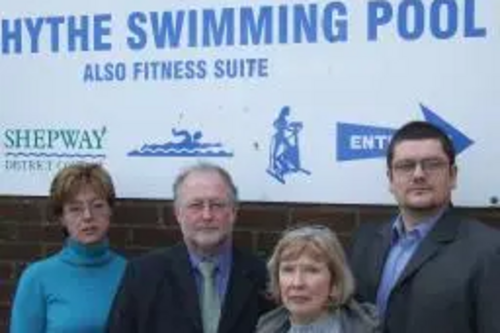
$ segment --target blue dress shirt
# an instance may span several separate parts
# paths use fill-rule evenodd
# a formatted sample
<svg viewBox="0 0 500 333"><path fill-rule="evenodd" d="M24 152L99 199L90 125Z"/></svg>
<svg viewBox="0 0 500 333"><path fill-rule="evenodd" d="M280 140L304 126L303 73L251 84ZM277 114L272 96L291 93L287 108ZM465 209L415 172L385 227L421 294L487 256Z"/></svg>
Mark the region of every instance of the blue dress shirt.
<svg viewBox="0 0 500 333"><path fill-rule="evenodd" d="M392 226L392 231L391 246L384 265L382 276L377 295L377 306L379 313L383 316L385 313L389 297L393 288L422 241L432 228L443 212L434 217L420 222L411 230L406 232L401 215L396 219Z"/></svg>

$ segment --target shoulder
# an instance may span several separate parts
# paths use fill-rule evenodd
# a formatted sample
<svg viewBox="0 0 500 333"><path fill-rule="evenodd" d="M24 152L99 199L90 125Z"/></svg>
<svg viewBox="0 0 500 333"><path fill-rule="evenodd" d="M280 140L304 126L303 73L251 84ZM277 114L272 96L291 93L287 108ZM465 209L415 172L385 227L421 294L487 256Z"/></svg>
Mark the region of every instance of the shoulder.
<svg viewBox="0 0 500 333"><path fill-rule="evenodd" d="M368 303L360 303L352 299L340 309L340 315L342 326L348 328L346 331L353 332L379 332L381 326L381 322L375 305Z"/></svg>
<svg viewBox="0 0 500 333"><path fill-rule="evenodd" d="M267 313L260 317L257 326L256 333L274 333L285 332L287 327L289 326L289 312L282 306Z"/></svg>
<svg viewBox="0 0 500 333"><path fill-rule="evenodd" d="M457 248L465 247L474 253L481 253L493 251L497 252L500 248L500 231L489 226L477 220L468 217L454 209L453 209L444 216L438 223L443 223L445 230L451 230L456 229L454 237L454 242Z"/></svg>
<svg viewBox="0 0 500 333"><path fill-rule="evenodd" d="M233 251L233 267L256 279L263 283L267 282L267 269L265 261L257 256L253 254L242 251L238 249L234 248Z"/></svg>
<svg viewBox="0 0 500 333"><path fill-rule="evenodd" d="M143 270L155 269L159 267L165 267L168 263L173 261L177 256L188 255L183 250L179 244L171 248L157 249L133 259L128 262L127 266L134 269Z"/></svg>
<svg viewBox="0 0 500 333"><path fill-rule="evenodd" d="M19 280L18 285L18 290L38 288L42 288L44 284L45 284L56 279L61 269L62 261L59 260L57 254L51 256L32 263L27 266L22 273Z"/></svg>

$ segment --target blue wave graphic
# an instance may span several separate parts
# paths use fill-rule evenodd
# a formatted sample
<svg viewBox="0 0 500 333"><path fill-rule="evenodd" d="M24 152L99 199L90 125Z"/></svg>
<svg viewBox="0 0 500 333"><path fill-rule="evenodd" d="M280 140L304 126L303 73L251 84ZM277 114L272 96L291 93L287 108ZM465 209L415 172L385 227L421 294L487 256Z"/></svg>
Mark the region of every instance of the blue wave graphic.
<svg viewBox="0 0 500 333"><path fill-rule="evenodd" d="M218 142L209 143L205 142L201 142L203 135L201 131L196 131L192 133L186 130L178 130L173 127L172 132L173 137L178 139L178 142L172 141L161 144L154 143L152 144L145 144L139 149L133 150L128 153L127 156L150 157L192 157L196 156L203 157L232 157L233 153L224 149L222 143Z"/></svg>
<svg viewBox="0 0 500 333"><path fill-rule="evenodd" d="M21 152L17 152L15 153L11 152L7 152L5 155L9 157L42 157L47 158L51 157L62 158L104 158L107 156L104 154L79 154L57 153L51 153Z"/></svg>

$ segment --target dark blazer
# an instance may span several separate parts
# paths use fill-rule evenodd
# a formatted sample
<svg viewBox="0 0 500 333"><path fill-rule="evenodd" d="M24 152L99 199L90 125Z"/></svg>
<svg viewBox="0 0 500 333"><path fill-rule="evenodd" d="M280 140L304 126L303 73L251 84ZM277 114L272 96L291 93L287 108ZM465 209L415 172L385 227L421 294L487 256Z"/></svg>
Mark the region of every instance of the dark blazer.
<svg viewBox="0 0 500 333"><path fill-rule="evenodd" d="M455 210L450 209L440 219L422 242L405 268L389 297L384 324L386 333L500 333L500 232L477 222L467 220L457 214ZM361 301L375 302L385 260L390 246L391 230L391 223L384 225L360 230L354 241L351 251L351 266L357 282L357 298Z"/></svg>
<svg viewBox="0 0 500 333"><path fill-rule="evenodd" d="M197 290L187 249L184 244L180 244L166 250L157 251L129 262L118 293L115 299L109 318L106 333L203 333ZM253 333L260 315L273 308L274 304L265 297L266 278L267 274L264 262L253 256L235 250L233 252L233 261L219 326L218 333Z"/></svg>

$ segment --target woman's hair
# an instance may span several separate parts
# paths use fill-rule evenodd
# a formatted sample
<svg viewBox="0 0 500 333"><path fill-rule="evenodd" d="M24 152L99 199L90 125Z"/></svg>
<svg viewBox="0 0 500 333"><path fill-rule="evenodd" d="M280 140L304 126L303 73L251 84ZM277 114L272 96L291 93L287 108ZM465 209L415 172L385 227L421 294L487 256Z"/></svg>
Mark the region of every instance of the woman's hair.
<svg viewBox="0 0 500 333"><path fill-rule="evenodd" d="M310 256L315 260L325 263L330 271L332 283L331 287L335 287L335 295L332 296L330 305L334 307L345 304L351 298L354 291L354 278L348 266L343 248L334 232L325 226L318 225L304 226L285 231L278 242L268 263L268 268L270 276L270 291L272 295L277 301L281 302L279 279L280 264L284 261L296 259L303 254Z"/></svg>
<svg viewBox="0 0 500 333"><path fill-rule="evenodd" d="M62 214L64 205L74 198L83 187L88 186L98 195L107 201L110 207L113 207L115 200L115 191L112 179L109 173L99 164L94 163L78 162L80 163L71 164L61 169L56 175L51 183L48 206L49 212L49 220L53 221L59 219Z"/></svg>

